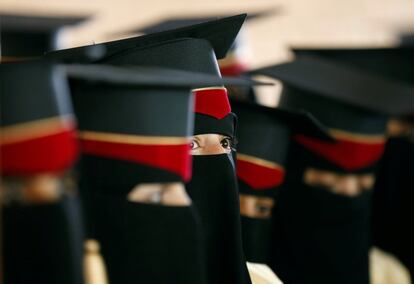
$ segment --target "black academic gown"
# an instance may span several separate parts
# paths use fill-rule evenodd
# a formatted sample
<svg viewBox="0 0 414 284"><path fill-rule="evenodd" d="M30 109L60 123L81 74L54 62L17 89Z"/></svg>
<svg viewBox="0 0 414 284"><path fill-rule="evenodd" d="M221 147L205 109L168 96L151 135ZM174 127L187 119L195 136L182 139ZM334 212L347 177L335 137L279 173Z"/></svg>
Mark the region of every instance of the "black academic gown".
<svg viewBox="0 0 414 284"><path fill-rule="evenodd" d="M389 138L386 146L384 155L380 163L375 186L373 208L373 239L374 245L397 256L409 270L412 278L414 277L414 234L410 228L413 222L414 211L412 201L414 198L413 183L414 171L414 143L406 137Z"/></svg>

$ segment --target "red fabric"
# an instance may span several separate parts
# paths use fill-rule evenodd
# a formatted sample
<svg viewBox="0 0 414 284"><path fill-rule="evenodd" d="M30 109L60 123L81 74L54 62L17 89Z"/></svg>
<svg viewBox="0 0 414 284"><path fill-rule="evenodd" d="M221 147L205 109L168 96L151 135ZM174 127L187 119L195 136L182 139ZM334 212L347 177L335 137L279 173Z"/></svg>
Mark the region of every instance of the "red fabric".
<svg viewBox="0 0 414 284"><path fill-rule="evenodd" d="M265 167L248 161L237 159L237 175L239 179L254 189L259 190L263 190L278 186L284 181L285 171L281 168L273 168Z"/></svg>
<svg viewBox="0 0 414 284"><path fill-rule="evenodd" d="M77 145L76 134L74 130L67 130L55 134L33 139L31 139L15 143L0 145L0 153L1 157L0 170L3 175L13 175L21 176L30 175L48 172L60 172L70 167L77 157Z"/></svg>
<svg viewBox="0 0 414 284"><path fill-rule="evenodd" d="M199 90L194 91L195 95L195 112L198 113L207 115L212 116L218 119L222 119L231 112L231 107L228 99L227 92L226 88L219 88L215 89L211 89Z"/></svg>
<svg viewBox="0 0 414 284"><path fill-rule="evenodd" d="M355 170L370 166L379 160L384 152L385 142L371 143L366 143L358 142L342 139L337 139L338 142L334 143L324 142L317 139L311 138L302 135L298 135L293 138L304 147L321 156L333 163L347 170Z"/></svg>
<svg viewBox="0 0 414 284"><path fill-rule="evenodd" d="M172 172L182 177L184 181L188 181L191 177L191 161L190 148L189 144L173 145L151 145L129 144L109 142L89 140L81 140L81 151L87 154L139 163L145 165L152 166Z"/></svg>
<svg viewBox="0 0 414 284"><path fill-rule="evenodd" d="M237 76L247 71L248 69L246 65L239 62L234 62L233 64L226 66L220 66L220 71L223 76Z"/></svg>

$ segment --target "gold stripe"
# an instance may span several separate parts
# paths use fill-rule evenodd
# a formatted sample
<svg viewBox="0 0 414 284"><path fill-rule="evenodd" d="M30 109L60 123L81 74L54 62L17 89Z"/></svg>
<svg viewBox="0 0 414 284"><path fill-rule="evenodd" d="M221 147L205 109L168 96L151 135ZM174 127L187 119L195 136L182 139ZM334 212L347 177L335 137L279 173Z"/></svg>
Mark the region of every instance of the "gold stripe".
<svg viewBox="0 0 414 284"><path fill-rule="evenodd" d="M336 138L340 139L344 139L358 142L374 144L383 143L385 142L385 134L370 135L366 134L359 134L345 131L336 129L331 129L330 128L329 133Z"/></svg>
<svg viewBox="0 0 414 284"><path fill-rule="evenodd" d="M259 165L265 167L279 170L284 171L284 168L280 165L276 163L266 160L245 154L237 153L237 159Z"/></svg>
<svg viewBox="0 0 414 284"><path fill-rule="evenodd" d="M27 57L7 56L0 56L0 63L1 63L18 62L23 61L39 58L37 57Z"/></svg>
<svg viewBox="0 0 414 284"><path fill-rule="evenodd" d="M17 124L0 128L0 144L3 145L14 143L37 138L54 134L70 128L74 127L75 120L73 115L67 115L65 116L61 116L43 119L22 123Z"/></svg>
<svg viewBox="0 0 414 284"><path fill-rule="evenodd" d="M185 144L190 143L190 137L176 137L154 136L144 136L124 134L110 133L99 132L89 131L78 131L78 137L83 140L91 140L104 142L119 143L127 144L158 145L181 145Z"/></svg>
<svg viewBox="0 0 414 284"><path fill-rule="evenodd" d="M215 90L219 89L227 91L226 90L226 88L222 86L215 86L217 87L212 86L214 87L209 87L201 88L193 89L190 91L195 92L202 91L211 90Z"/></svg>

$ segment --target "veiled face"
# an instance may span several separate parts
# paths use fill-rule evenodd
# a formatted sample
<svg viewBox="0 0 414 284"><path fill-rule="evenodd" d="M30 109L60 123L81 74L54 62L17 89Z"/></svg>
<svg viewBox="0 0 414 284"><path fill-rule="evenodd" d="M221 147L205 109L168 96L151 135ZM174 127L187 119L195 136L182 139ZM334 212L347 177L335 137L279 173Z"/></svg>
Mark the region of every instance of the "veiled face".
<svg viewBox="0 0 414 284"><path fill-rule="evenodd" d="M370 173L364 174L341 174L329 171L312 168L307 168L304 174L304 179L305 183L311 186L317 186L322 187L334 193L350 197L354 197L360 194L365 191L372 189L374 185L375 179L375 175Z"/></svg>
<svg viewBox="0 0 414 284"><path fill-rule="evenodd" d="M184 187L183 183L179 182L173 182L169 183L150 183L140 184L133 188L129 194L127 198L129 201L143 203L153 203L162 205L167 206L187 206L191 204L191 200L187 194Z"/></svg>
<svg viewBox="0 0 414 284"><path fill-rule="evenodd" d="M199 135L194 135L190 144L191 152L192 155L209 155L226 154L230 154L233 148L234 144L233 139L227 136L218 134L203 134Z"/></svg>
<svg viewBox="0 0 414 284"><path fill-rule="evenodd" d="M274 199L270 197L266 197L250 195L246 194L240 194L239 198L240 202L240 214L247 217L254 218L266 219L271 217L272 209L274 206Z"/></svg>
<svg viewBox="0 0 414 284"><path fill-rule="evenodd" d="M52 174L45 173L21 178L3 178L0 184L0 200L3 199L6 203L12 200L7 200L10 198L9 194L17 199L16 201L26 205L33 204L44 204L57 202L61 199L63 192L71 190L68 185L66 185L63 177Z"/></svg>

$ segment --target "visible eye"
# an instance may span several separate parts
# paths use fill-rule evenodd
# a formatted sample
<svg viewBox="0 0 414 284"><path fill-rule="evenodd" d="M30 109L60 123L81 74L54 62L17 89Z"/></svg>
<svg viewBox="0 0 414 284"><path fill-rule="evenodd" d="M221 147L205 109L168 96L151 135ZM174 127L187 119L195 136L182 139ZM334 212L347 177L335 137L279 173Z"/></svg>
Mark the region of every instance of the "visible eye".
<svg viewBox="0 0 414 284"><path fill-rule="evenodd" d="M190 146L191 150L194 150L199 148L200 146L199 142L195 140L193 140L190 142Z"/></svg>
<svg viewBox="0 0 414 284"><path fill-rule="evenodd" d="M224 149L229 150L233 150L233 144L234 146L233 140L229 137L224 137L220 142L221 145Z"/></svg>

